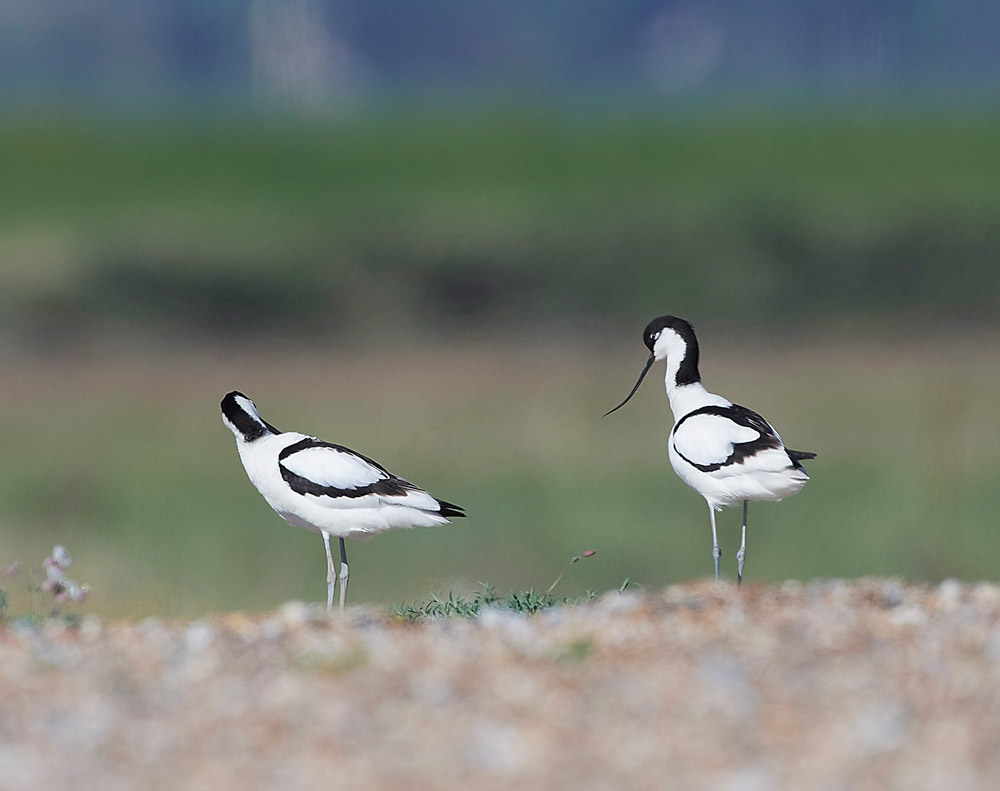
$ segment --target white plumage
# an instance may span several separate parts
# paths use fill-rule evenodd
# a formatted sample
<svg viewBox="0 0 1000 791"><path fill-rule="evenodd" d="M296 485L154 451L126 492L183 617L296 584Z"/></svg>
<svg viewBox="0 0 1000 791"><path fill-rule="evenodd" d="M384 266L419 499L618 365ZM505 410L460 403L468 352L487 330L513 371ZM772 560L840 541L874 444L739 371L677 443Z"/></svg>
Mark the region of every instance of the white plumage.
<svg viewBox="0 0 1000 791"><path fill-rule="evenodd" d="M437 499L408 481L392 474L375 461L344 447L296 432L280 432L261 418L252 400L235 390L225 396L221 404L224 422L235 435L240 458L251 481L272 508L288 523L320 533L324 539L328 563L328 610L332 609L335 578L340 578L340 609L344 610L349 572L344 538L365 540L377 534L397 529L447 524L450 517L465 517L461 507ZM341 567L339 575L335 571L329 541L331 535L340 539Z"/></svg>
<svg viewBox="0 0 1000 791"><path fill-rule="evenodd" d="M814 453L789 450L766 420L755 412L707 391L702 384L698 368L699 348L693 329L687 321L673 316L662 316L649 323L644 332L644 341L651 353L634 387L624 401L607 414L623 406L635 393L652 364L659 360L666 360L665 387L675 422L668 439L668 454L672 467L680 478L704 497L709 506L713 538L713 556L717 581L721 553L716 534L715 511L743 502L743 523L741 547L738 553L738 582L741 583L746 553L746 522L748 501L780 500L800 490L809 478L800 461L815 457Z"/></svg>
<svg viewBox="0 0 1000 791"><path fill-rule="evenodd" d="M752 441L759 438L759 432L751 427L735 425L727 418L719 414L703 413L691 416L684 422L682 431L675 432L672 446L677 452L693 462L705 466L727 459L732 453L735 445Z"/></svg>

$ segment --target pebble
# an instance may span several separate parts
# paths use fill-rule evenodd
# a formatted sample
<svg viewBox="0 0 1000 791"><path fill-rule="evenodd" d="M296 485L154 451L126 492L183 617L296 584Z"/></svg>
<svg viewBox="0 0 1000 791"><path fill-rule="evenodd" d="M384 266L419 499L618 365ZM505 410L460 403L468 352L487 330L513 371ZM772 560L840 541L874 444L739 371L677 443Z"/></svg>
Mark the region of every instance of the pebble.
<svg viewBox="0 0 1000 791"><path fill-rule="evenodd" d="M136 624L104 623L89 615L76 628L62 625L0 627L0 787L3 791L52 787L127 788L306 789L329 786L379 791L402 788L652 788L663 784L694 789L902 788L929 791L960 766L965 789L993 789L1000 766L1000 708L988 702L1000 700L1000 587L990 582L911 585L892 579L810 581L736 587L699 581L656 592L610 592L593 602L527 616L493 607L472 622L456 619L406 625L375 608L352 608L347 618L327 617L323 607L291 601L272 613L171 622L149 617Z"/></svg>

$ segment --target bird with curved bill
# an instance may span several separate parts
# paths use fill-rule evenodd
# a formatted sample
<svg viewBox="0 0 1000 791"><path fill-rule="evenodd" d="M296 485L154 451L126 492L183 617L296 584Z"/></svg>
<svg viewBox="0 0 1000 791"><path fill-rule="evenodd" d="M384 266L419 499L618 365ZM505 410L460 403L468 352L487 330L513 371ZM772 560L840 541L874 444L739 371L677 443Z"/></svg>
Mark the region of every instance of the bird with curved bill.
<svg viewBox="0 0 1000 791"><path fill-rule="evenodd" d="M742 583L746 554L747 508L750 501L778 501L799 491L810 478L801 462L816 457L815 453L788 449L772 426L758 413L705 390L699 372L699 347L692 325L684 319L667 315L652 320L644 330L643 341L651 353L635 385L623 402L604 415L609 415L626 404L638 389L646 374L656 361L666 360L665 387L675 421L668 438L668 456L675 473L706 500L710 511L715 578L718 582L721 551L717 538L715 512L742 502L743 510L741 545L738 554L738 584Z"/></svg>
<svg viewBox="0 0 1000 791"><path fill-rule="evenodd" d="M328 569L327 611L332 612L336 579L340 582L340 611L344 612L349 575L345 539L366 540L377 534L402 528L448 524L450 518L466 516L462 507L436 498L408 481L389 472L379 463L348 448L296 432L281 432L262 419L253 401L238 391L227 393L221 403L223 421L235 436L239 455L250 480L271 507L289 524L320 533L324 539ZM330 546L330 536L339 537L340 569L337 574Z"/></svg>

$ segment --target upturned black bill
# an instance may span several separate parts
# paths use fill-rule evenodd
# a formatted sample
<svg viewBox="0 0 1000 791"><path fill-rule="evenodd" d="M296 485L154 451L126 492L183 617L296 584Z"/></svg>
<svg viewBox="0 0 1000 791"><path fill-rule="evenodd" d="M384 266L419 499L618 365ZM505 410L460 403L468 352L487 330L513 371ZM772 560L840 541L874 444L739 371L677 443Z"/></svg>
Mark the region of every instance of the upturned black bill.
<svg viewBox="0 0 1000 791"><path fill-rule="evenodd" d="M655 360L654 354L651 354L640 374L636 383L626 398L617 406L603 415L605 417L624 406L632 397L638 389L643 379Z"/></svg>

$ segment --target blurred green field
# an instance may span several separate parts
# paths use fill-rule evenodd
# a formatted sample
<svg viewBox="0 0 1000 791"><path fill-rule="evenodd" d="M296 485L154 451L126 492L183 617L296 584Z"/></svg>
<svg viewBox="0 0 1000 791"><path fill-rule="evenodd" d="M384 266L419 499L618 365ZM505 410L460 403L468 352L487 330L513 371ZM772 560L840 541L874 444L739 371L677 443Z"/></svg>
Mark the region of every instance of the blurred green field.
<svg viewBox="0 0 1000 791"><path fill-rule="evenodd" d="M58 540L74 556L73 577L94 587L84 610L106 616L191 615L233 609L262 610L294 597L317 602L325 596L325 561L319 536L285 525L251 488L218 412L220 396L234 387L253 395L268 421L353 446L438 495L466 506L470 517L451 526L393 533L350 546L352 601L388 604L487 581L500 589L547 585L570 557L592 547L599 554L572 569L560 587L566 594L608 590L626 579L650 589L711 573L711 543L705 504L670 471L664 442L671 422L661 384L651 378L628 407L603 420L600 416L626 393L645 358L638 321L632 332L615 334L594 346L571 337L544 343L518 338L479 344L426 346L403 343L374 355L329 348L318 354L213 350L53 361L8 356L3 369L17 373L0 390L0 567L15 560L38 562ZM994 506L1000 481L1000 425L995 419L1000 370L996 364L997 337L915 335L906 341L770 339L768 347L702 320L703 372L708 386L766 414L791 446L820 454L809 466L813 479L795 498L751 506L747 572L749 581L876 574L933 580L945 577L996 579L1000 561ZM729 508L720 518L724 573L734 578L739 512ZM9 583L12 612L29 608L23 574Z"/></svg>
<svg viewBox="0 0 1000 791"><path fill-rule="evenodd" d="M374 114L309 124L266 123L252 119L177 123L9 119L0 124L0 149L7 153L0 188L0 253L5 287L0 292L0 329L3 335L54 348L127 333L153 339L174 331L226 338L290 333L325 338L418 331L451 333L457 327L570 322L581 316L628 323L662 311L664 298L678 315L724 315L744 326L766 327L807 317L814 326L890 312L907 320L927 314L965 323L990 320L1000 306L1000 235L1000 115L728 112L676 118L638 114L613 118L550 115L512 110L491 112Z"/></svg>

